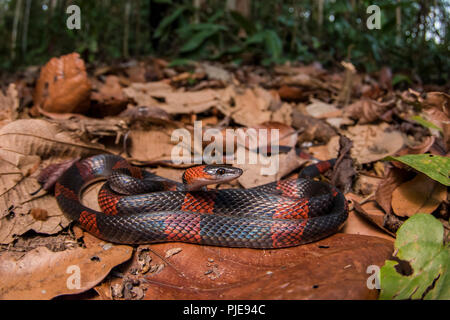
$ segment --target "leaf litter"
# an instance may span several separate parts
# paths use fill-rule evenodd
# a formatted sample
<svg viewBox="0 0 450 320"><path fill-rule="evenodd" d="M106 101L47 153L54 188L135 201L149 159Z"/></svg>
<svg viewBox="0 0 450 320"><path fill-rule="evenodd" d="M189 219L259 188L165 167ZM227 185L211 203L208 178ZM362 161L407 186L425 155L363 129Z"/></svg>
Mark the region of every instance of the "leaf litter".
<svg viewBox="0 0 450 320"><path fill-rule="evenodd" d="M435 216L448 225L448 190L444 187L450 142L448 96L444 91L427 92L418 85L401 92L392 85L390 69L384 68L375 74L362 74L349 63L343 63L341 70L325 70L319 64L274 66L271 70L256 66L232 67L218 63L196 63L193 69L171 66L163 59L150 59L111 66L86 65L76 53L51 60L40 72L29 72L29 80L6 83L0 97L0 267L2 279L9 278L0 287L1 298L44 299L91 292L103 299L377 299L379 291L367 289L368 265L383 265L393 252L393 240L399 227L419 213ZM133 247L107 244L71 225L59 209L51 192L51 178L44 190L39 191L40 172L51 165L101 153L121 154L135 164L146 165L150 171L179 181L185 166L171 163L170 152L175 144L170 138L174 129L185 128L193 134L195 120L203 121L204 128L216 128L221 132L233 128L275 128L284 134L280 143L280 173L270 176L262 176L258 165L242 165L244 176L219 188L246 188L273 181L297 172L313 158L321 160L339 156L337 169L321 178L338 185L351 201L349 220L340 233L315 243L287 249L271 250L220 248L179 243L167 243ZM81 287L74 291L67 291L65 267L78 263L87 273ZM84 193L82 202L93 208L97 208L98 183ZM443 161L435 169L423 163L421 157L431 156ZM223 143L252 152L247 144L240 145L227 141L224 135ZM399 290L403 283L394 289L389 281L381 290ZM402 156L418 155L400 165ZM438 296L432 288L423 297ZM13 281L21 276L27 287ZM48 274L49 267L59 271ZM266 146L258 144L259 149L270 148ZM26 103L19 109L20 100Z"/></svg>

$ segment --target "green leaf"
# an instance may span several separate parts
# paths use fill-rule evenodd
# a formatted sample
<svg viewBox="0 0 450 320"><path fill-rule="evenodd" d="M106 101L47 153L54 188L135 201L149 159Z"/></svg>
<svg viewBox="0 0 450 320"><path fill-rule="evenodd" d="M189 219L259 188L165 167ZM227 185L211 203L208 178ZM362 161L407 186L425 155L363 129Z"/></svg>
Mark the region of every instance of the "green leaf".
<svg viewBox="0 0 450 320"><path fill-rule="evenodd" d="M281 40L276 32L272 30L266 30L265 33L265 42L266 48L273 60L279 60L282 54L282 44Z"/></svg>
<svg viewBox="0 0 450 320"><path fill-rule="evenodd" d="M266 32L262 31L255 34L248 38L247 39L245 42L246 45L257 44L263 43L265 39L265 33Z"/></svg>
<svg viewBox="0 0 450 320"><path fill-rule="evenodd" d="M216 33L219 29L215 28L217 29L209 29L201 31L195 34L189 39L187 43L186 42L180 50L183 53L192 51L196 49L207 39Z"/></svg>
<svg viewBox="0 0 450 320"><path fill-rule="evenodd" d="M209 18L208 19L207 21L210 23L215 23L215 21L222 17L224 15L224 11L222 10L218 10L216 13Z"/></svg>
<svg viewBox="0 0 450 320"><path fill-rule="evenodd" d="M404 82L406 82L411 85L413 84L410 78L407 76L403 74L397 74L393 77L392 81L392 85L394 86L399 83Z"/></svg>
<svg viewBox="0 0 450 320"><path fill-rule="evenodd" d="M179 17L188 7L186 6L180 6L170 15L164 18L160 23L155 31L154 38L158 38L162 36L163 31Z"/></svg>
<svg viewBox="0 0 450 320"><path fill-rule="evenodd" d="M435 218L431 215L425 214L416 214L410 218L398 229L395 247L397 253L395 256L398 261L387 260L385 264L380 271L380 284L381 288L380 299L450 299L450 277L449 273L450 259L450 247L443 245L444 230L442 224ZM398 269L401 265L399 261L404 265L409 265L409 272L405 272L399 273Z"/></svg>
<svg viewBox="0 0 450 320"><path fill-rule="evenodd" d="M434 129L436 129L443 133L443 130L439 127L437 126L433 123L425 119L418 115L411 117L411 120L415 121L421 125L427 128Z"/></svg>
<svg viewBox="0 0 450 320"><path fill-rule="evenodd" d="M180 59L176 59L172 60L168 66L168 67L185 66L194 66L196 62L190 59L178 58Z"/></svg>
<svg viewBox="0 0 450 320"><path fill-rule="evenodd" d="M450 172L450 158L436 155L428 154L415 154L413 155L407 155L396 157L388 156L383 160L392 161L399 161L423 173L428 176L432 179L441 183L446 186L450 186L450 180L449 176Z"/></svg>

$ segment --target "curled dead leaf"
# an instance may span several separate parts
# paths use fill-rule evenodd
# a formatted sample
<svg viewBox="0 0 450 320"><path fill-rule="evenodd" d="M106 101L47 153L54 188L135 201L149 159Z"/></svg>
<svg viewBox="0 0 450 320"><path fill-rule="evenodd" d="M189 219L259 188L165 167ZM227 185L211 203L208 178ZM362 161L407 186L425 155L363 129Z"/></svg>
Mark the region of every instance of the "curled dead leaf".
<svg viewBox="0 0 450 320"><path fill-rule="evenodd" d="M107 249L102 246L98 245L87 249L79 248L57 252L53 252L43 246L29 252L19 259L12 253L4 253L0 262L0 276L2 283L0 290L0 299L40 300L45 299L51 299L57 296L80 293L90 289L103 280L113 267L126 261L131 257L133 247L125 246L117 246L113 245Z"/></svg>
<svg viewBox="0 0 450 320"><path fill-rule="evenodd" d="M388 119L384 116L388 111L389 109L395 106L395 100L384 102L380 102L370 99L363 99L357 101L350 105L345 108L344 114L349 117L354 119L358 119L358 124L365 124L373 122L380 119Z"/></svg>
<svg viewBox="0 0 450 320"><path fill-rule="evenodd" d="M402 217L408 216L409 217L418 213L431 213L447 198L447 188L443 185L424 175L419 173L411 180L404 183L394 190L392 197L392 207L395 214Z"/></svg>
<svg viewBox="0 0 450 320"><path fill-rule="evenodd" d="M446 93L442 92L427 92L425 100L423 105L427 108L435 108L445 113L447 117L450 117L450 95Z"/></svg>
<svg viewBox="0 0 450 320"><path fill-rule="evenodd" d="M86 72L84 62L80 57L78 53L73 53L59 58L53 58L42 68L40 76L37 81L34 96L34 104L46 111L58 113L83 113L90 107L90 95L91 85Z"/></svg>

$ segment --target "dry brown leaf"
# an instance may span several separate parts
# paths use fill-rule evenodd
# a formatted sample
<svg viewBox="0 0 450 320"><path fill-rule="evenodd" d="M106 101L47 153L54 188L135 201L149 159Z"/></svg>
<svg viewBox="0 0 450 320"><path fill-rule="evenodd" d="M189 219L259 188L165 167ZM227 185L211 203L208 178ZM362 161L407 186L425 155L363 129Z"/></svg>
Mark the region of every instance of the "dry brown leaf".
<svg viewBox="0 0 450 320"><path fill-rule="evenodd" d="M363 195L370 195L374 193L377 189L379 185L383 180L381 177L376 177L367 175L363 173L360 173L357 178L354 188L355 191Z"/></svg>
<svg viewBox="0 0 450 320"><path fill-rule="evenodd" d="M60 231L67 226L70 222L62 213L59 208L53 195L47 195L36 197L29 195L40 187L35 179L26 178L21 180L12 188L0 196L0 211L2 214L0 217L0 243L5 244L11 243L16 237L30 230L45 234L54 234ZM35 219L30 213L31 210L42 208L48 211L47 218L43 221Z"/></svg>
<svg viewBox="0 0 450 320"><path fill-rule="evenodd" d="M236 92L232 87L228 87L222 97L222 101L224 101L224 105L221 109L219 105L218 108L227 116L231 116L233 120L237 123L245 126L252 127L264 122L267 122L271 120L271 112L269 109L274 98L268 91L258 87L254 89L247 88L243 93ZM234 107L232 104L234 101Z"/></svg>
<svg viewBox="0 0 450 320"><path fill-rule="evenodd" d="M174 146L174 144L171 140L171 135L163 130L151 130L147 131L141 130L132 130L129 135L130 146L128 150L132 158L143 161L150 161L154 160L165 159L171 156L172 149Z"/></svg>
<svg viewBox="0 0 450 320"><path fill-rule="evenodd" d="M343 134L352 140L354 144L352 150L352 157L356 159L361 164L373 162L382 159L387 156L394 154L403 147L404 141L403 137L399 131L387 131L389 126L385 123L378 125L358 125L348 128ZM333 154L338 147L339 137L333 137L328 144L331 154Z"/></svg>
<svg viewBox="0 0 450 320"><path fill-rule="evenodd" d="M287 101L300 101L305 100L304 90L298 87L292 86L283 85L278 89L278 93L281 99Z"/></svg>
<svg viewBox="0 0 450 320"><path fill-rule="evenodd" d="M323 161L337 157L337 150L335 155L331 155L327 146L325 145L319 145L317 146L313 146L309 148L308 149L308 153L312 155L313 157Z"/></svg>
<svg viewBox="0 0 450 320"><path fill-rule="evenodd" d="M442 92L429 92L426 94L426 98L424 102L424 106L427 108L435 108L445 113L447 117L450 117L450 95L446 93Z"/></svg>
<svg viewBox="0 0 450 320"><path fill-rule="evenodd" d="M127 107L128 99L123 92L120 83L119 78L115 76L109 76L105 78L105 83L100 85L100 87L97 92L92 92L91 97L95 102L90 113L101 117L117 115Z"/></svg>
<svg viewBox="0 0 450 320"><path fill-rule="evenodd" d="M353 209L349 213L349 217L346 224L342 229L342 233L367 235L379 237L393 241L396 235L384 227L384 219L385 215L383 211L378 207L374 201L368 201L363 204L359 204L364 200L359 196L352 193L345 194L347 200L352 201Z"/></svg>
<svg viewBox="0 0 450 320"><path fill-rule="evenodd" d="M200 67L205 73L210 80L218 80L224 82L222 83L227 83L231 82L232 78L232 75L226 70L219 66L210 64L211 63L201 63Z"/></svg>
<svg viewBox="0 0 450 320"><path fill-rule="evenodd" d="M320 80L310 76L304 73L300 73L292 76L287 76L282 79L281 82L282 85L287 85L303 87L308 88L320 88L325 89L327 88L327 84L326 84Z"/></svg>
<svg viewBox="0 0 450 320"><path fill-rule="evenodd" d="M37 81L34 96L34 104L46 111L58 113L83 113L89 108L90 102L90 96L91 84L87 76L84 63L77 52L57 58L53 58L42 68L40 76Z"/></svg>
<svg viewBox="0 0 450 320"><path fill-rule="evenodd" d="M278 65L274 67L274 71L278 74L287 75L306 74L312 76L318 76L323 74L326 73L322 66L319 62L314 62L310 64L309 65L297 67L298 66L286 65Z"/></svg>
<svg viewBox="0 0 450 320"><path fill-rule="evenodd" d="M17 120L0 129L0 183L2 187L0 195L0 243L6 244L11 242L18 236L30 230L46 234L53 234L60 231L69 224L68 219L63 215L58 206L55 199L52 195L30 195L41 187L35 178L28 177L38 165L44 167L52 162L58 162L63 160L67 157L82 157L106 152L101 146L82 142L48 121L40 120ZM44 209L48 211L47 219L43 221L35 220L30 213L34 209ZM47 159L42 162L41 159Z"/></svg>
<svg viewBox="0 0 450 320"><path fill-rule="evenodd" d="M191 92L185 92L181 90L176 90L170 86L167 82L163 81L153 82L143 84L135 83L123 90L126 95L137 103L137 106L142 106L146 107L151 106L156 106L171 114L181 114L198 113L206 111L219 103L223 90L217 90L207 89Z"/></svg>
<svg viewBox="0 0 450 320"><path fill-rule="evenodd" d="M315 117L316 118L327 118L326 114L332 114L340 111L335 105L322 102L322 101L315 99L311 99L311 104L307 105L305 108L306 112L311 116Z"/></svg>
<svg viewBox="0 0 450 320"><path fill-rule="evenodd" d="M417 144L408 146L402 149L397 152L396 156L399 156L409 154L423 154L429 152L436 140L437 139L433 136L426 136L423 141L418 143Z"/></svg>
<svg viewBox="0 0 450 320"><path fill-rule="evenodd" d="M11 83L8 87L5 94L0 89L0 127L8 122L16 119L18 115L19 101L18 91L15 84Z"/></svg>
<svg viewBox="0 0 450 320"><path fill-rule="evenodd" d="M385 66L378 71L378 82L384 90L392 90L392 71L389 67Z"/></svg>
<svg viewBox="0 0 450 320"><path fill-rule="evenodd" d="M292 124L292 111L293 109L290 103L282 103L281 106L274 111L272 112L271 119L272 122L277 122L282 123L289 126Z"/></svg>
<svg viewBox="0 0 450 320"><path fill-rule="evenodd" d="M96 144L81 142L78 137L74 137L62 130L62 128L45 120L33 119L23 119L12 122L0 129L0 148L12 152L18 153L22 155L38 155L43 158L53 157L59 155L63 155L67 157L71 157L92 155L97 153L106 152L102 145Z"/></svg>
<svg viewBox="0 0 450 320"><path fill-rule="evenodd" d="M144 107L157 105L158 101L150 96L152 92L160 92L169 93L174 90L167 81L157 81L159 82L137 83L133 83L128 87L123 89L124 94L129 98L135 101L138 106L144 106Z"/></svg>
<svg viewBox="0 0 450 320"><path fill-rule="evenodd" d="M130 67L125 69L125 71L127 75L130 82L138 83L142 83L146 82L146 74L145 65L142 64L144 63L139 63L139 64L131 66Z"/></svg>
<svg viewBox="0 0 450 320"><path fill-rule="evenodd" d="M306 115L296 110L294 110L292 114L292 120L293 118L292 126L297 129L301 130L301 133L299 135L299 140L308 142L315 141L323 142L327 142L333 137L337 134L334 128L321 119L317 119L311 116Z"/></svg>
<svg viewBox="0 0 450 320"><path fill-rule="evenodd" d="M165 266L160 272L149 272L142 276L141 287L146 289L144 299L312 299L376 299L378 292L367 288L367 266L372 265L381 266L392 253L393 246L391 241L374 237L341 234L337 234L321 241L288 249L266 250L224 248L177 243L158 244L149 246L152 264ZM161 260L167 251L175 247L183 250L168 260ZM138 268L137 258L122 272ZM117 279L115 283L122 283L122 279Z"/></svg>
<svg viewBox="0 0 450 320"><path fill-rule="evenodd" d="M253 150L265 151L269 153L272 145L279 146L284 146L294 148L297 142L298 133L293 128L288 125L281 122L272 122L266 122L255 126L251 128L243 128L244 135L238 135L240 138L240 140L247 149L251 148L250 141L251 135L245 135L249 129L255 129L257 133L259 129L263 129L267 130L267 135L264 140L259 136L253 144L257 147ZM272 137L272 130L278 130L278 135ZM226 134L223 135L226 137ZM237 139L235 142L237 143Z"/></svg>
<svg viewBox="0 0 450 320"><path fill-rule="evenodd" d="M278 180L285 176L308 161L309 160L302 159L297 156L295 149L291 149L288 153L278 154L280 155L264 156L262 153L258 154L252 151L246 150L246 160L244 164L234 164L235 167L241 168L244 172L238 179L239 183L245 188L250 188ZM248 158L254 156L258 159L258 163L251 165ZM268 169L274 169L273 174L264 174L264 170ZM242 146L238 146L238 153L240 148L245 148ZM276 161L278 161L278 168L276 168Z"/></svg>
<svg viewBox="0 0 450 320"><path fill-rule="evenodd" d="M409 217L418 213L431 213L447 198L447 190L445 186L431 179L425 175L418 173L414 179L404 183L394 190L392 197L392 207L395 214L403 217L407 216Z"/></svg>
<svg viewBox="0 0 450 320"><path fill-rule="evenodd" d="M377 189L375 193L375 198L380 207L383 209L386 214L391 214L391 206L392 194L394 190L398 188L403 182L407 177L408 173L404 170L394 167L389 167L386 173L384 180L379 184Z"/></svg>
<svg viewBox="0 0 450 320"><path fill-rule="evenodd" d="M391 108L395 106L395 101L393 100L385 102L380 102L370 99L363 99L357 101L350 105L345 108L344 114L348 117L355 119L358 119L358 124L365 124L373 122L382 118L385 113Z"/></svg>
<svg viewBox="0 0 450 320"><path fill-rule="evenodd" d="M174 125L174 121L171 121L169 114L163 110L157 107L135 107L129 105L129 107L119 115L119 117L128 118L133 123L144 124L149 124L153 123L160 124Z"/></svg>
<svg viewBox="0 0 450 320"><path fill-rule="evenodd" d="M345 136L340 136L339 143L339 150L336 161L331 174L331 179L330 183L335 186L343 192L346 193L351 189L356 175L355 165L350 153L353 147L353 142Z"/></svg>
<svg viewBox="0 0 450 320"><path fill-rule="evenodd" d="M0 299L40 300L45 299L51 299L57 296L80 293L92 288L105 278L112 268L128 260L132 254L132 247L101 243L86 249L80 248L58 252L53 252L43 246L29 252L19 259L13 253L4 253L0 262L0 276L2 283L0 290ZM78 289L74 278L79 270L80 284Z"/></svg>
<svg viewBox="0 0 450 320"><path fill-rule="evenodd" d="M395 238L381 231L371 223L366 220L368 219L361 217L360 214L355 213L356 210L349 212L349 216L346 225L342 230L343 233L348 234L364 235L382 238L388 240L393 241Z"/></svg>

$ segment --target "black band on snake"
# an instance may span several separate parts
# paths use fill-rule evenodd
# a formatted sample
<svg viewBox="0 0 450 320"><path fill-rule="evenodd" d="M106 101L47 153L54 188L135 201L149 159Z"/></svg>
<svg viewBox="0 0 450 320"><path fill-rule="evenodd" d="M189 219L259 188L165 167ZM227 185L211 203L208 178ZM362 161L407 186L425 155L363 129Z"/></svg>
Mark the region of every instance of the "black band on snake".
<svg viewBox="0 0 450 320"><path fill-rule="evenodd" d="M217 246L259 248L280 248L294 246L319 240L338 231L348 217L347 202L342 193L334 187L326 183L304 178L322 172L334 163L329 161L308 167L296 178L287 179L248 189L236 189L206 190L205 185L215 184L236 178L243 173L240 169L227 166L204 165L187 169L183 176L184 184L169 180L132 166L121 157L112 155L98 155L76 162L59 179L55 186L55 196L61 209L67 217L79 223L83 229L104 240L115 243L130 244L142 244L175 241ZM85 187L97 180L109 178L99 193L99 203L103 213L93 210L81 204L80 200L81 194Z"/></svg>

